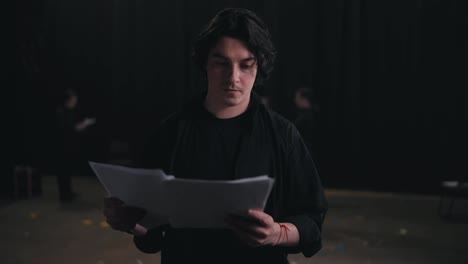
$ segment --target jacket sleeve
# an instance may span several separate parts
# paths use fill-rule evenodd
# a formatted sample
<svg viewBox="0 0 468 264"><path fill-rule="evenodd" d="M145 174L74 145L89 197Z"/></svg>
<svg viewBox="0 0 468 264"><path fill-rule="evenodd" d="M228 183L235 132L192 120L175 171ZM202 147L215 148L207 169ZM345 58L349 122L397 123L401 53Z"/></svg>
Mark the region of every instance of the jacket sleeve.
<svg viewBox="0 0 468 264"><path fill-rule="evenodd" d="M297 253L302 252L305 257L310 257L317 253L322 247L321 238L323 221L328 208L322 185L314 162L308 150L299 133L295 127L291 125L287 137L288 142L286 145L288 150L285 167L286 169L286 179L287 185L285 197L286 201L285 205L287 216L281 219L281 221L288 222L295 225L299 231L300 241L298 246L285 248L288 253Z"/></svg>

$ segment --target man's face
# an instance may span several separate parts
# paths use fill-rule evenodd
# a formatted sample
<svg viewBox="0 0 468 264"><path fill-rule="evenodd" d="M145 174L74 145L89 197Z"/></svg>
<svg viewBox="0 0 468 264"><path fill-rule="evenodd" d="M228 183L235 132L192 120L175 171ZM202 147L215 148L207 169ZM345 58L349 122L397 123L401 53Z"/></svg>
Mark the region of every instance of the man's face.
<svg viewBox="0 0 468 264"><path fill-rule="evenodd" d="M258 67L254 56L240 40L228 37L222 37L218 42L211 50L208 55L207 64L208 92L211 96L226 106L235 106L249 101L251 91L255 82Z"/></svg>

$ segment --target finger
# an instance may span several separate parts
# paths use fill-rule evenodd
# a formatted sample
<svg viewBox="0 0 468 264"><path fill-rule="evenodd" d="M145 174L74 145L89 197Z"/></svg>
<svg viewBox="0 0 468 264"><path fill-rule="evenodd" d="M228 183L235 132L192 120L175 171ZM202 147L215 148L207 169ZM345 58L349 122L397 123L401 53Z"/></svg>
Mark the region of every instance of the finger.
<svg viewBox="0 0 468 264"><path fill-rule="evenodd" d="M265 228L262 227L256 224L251 223L248 219L247 222L243 217L235 216L229 216L231 217L226 218L226 223L232 227L236 229L242 230L244 232L249 234L250 235L259 239L262 239L266 237L266 233Z"/></svg>
<svg viewBox="0 0 468 264"><path fill-rule="evenodd" d="M248 217L254 218L256 222L260 225L266 227L270 225L273 221L272 217L262 211L253 209L249 209L247 213Z"/></svg>
<svg viewBox="0 0 468 264"><path fill-rule="evenodd" d="M237 237L242 241L248 245L253 247L257 247L261 245L262 245L261 240L242 230L243 229L233 228L233 230Z"/></svg>

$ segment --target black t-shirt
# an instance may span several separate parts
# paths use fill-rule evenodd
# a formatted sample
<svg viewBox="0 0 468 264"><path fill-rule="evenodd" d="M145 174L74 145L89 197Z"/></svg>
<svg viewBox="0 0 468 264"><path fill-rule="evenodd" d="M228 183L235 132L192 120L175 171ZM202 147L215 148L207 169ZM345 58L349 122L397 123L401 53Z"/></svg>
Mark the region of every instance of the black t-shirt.
<svg viewBox="0 0 468 264"><path fill-rule="evenodd" d="M186 149L179 154L184 156L181 160L181 164L178 164L177 173L177 177L216 180L230 180L235 178L234 174L241 138L244 132L245 113L234 118L222 119L217 118L206 110L203 106L199 107L197 115L201 117L194 122L191 131L187 137L187 146L191 146L191 149Z"/></svg>
<svg viewBox="0 0 468 264"><path fill-rule="evenodd" d="M231 180L236 178L235 170L242 138L246 132L247 113L242 114L233 118L225 119L217 118L200 105L195 114L198 118L192 124L184 145L191 147L180 153L179 161L175 175L182 178L190 178L214 180ZM257 249L257 253L251 248L240 241L231 230L226 229L222 230L181 228L183 229L169 229L165 240L166 250L163 254L170 255L172 260L178 255L181 262L196 259L202 259L207 263L227 263L226 257L233 261L237 258L241 261L246 259L245 254L249 256L263 253ZM227 256L233 252L238 252L237 256ZM237 261L228 263L239 263ZM173 250L175 252L167 252Z"/></svg>

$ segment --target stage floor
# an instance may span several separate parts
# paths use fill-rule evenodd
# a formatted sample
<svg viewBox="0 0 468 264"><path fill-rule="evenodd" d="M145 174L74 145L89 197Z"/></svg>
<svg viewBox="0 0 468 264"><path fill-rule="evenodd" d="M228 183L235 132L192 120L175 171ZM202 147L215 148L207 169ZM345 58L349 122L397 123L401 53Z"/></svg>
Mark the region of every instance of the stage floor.
<svg viewBox="0 0 468 264"><path fill-rule="evenodd" d="M323 264L340 263L352 264L389 263L442 263L446 264L459 263L468 263L468 221L447 221L440 219L437 213L439 197L431 196L338 190L327 190L326 194L330 205L323 232L324 247L316 256L307 259L300 255L290 255L290 263L319 263ZM57 185L54 177L47 175L42 179L44 194L40 197L18 200L12 203L1 203L0 210L0 263L5 264L126 264L159 263L159 254L145 254L134 248L131 235L111 230L105 223L100 208L104 193L96 178L82 176L73 178L74 189L81 194L76 202L65 206L58 203ZM456 213L468 212L467 200L454 205Z"/></svg>

